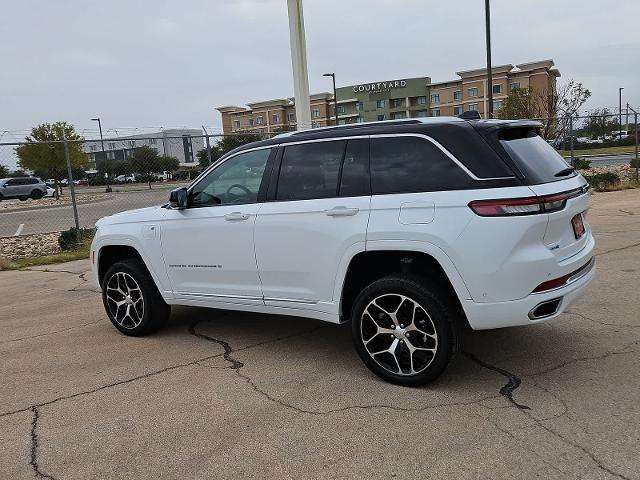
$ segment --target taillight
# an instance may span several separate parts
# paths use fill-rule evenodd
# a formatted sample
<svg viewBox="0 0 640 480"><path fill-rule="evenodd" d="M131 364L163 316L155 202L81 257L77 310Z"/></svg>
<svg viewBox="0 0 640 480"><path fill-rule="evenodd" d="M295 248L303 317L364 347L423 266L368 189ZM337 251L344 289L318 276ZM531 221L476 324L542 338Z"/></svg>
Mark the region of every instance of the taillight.
<svg viewBox="0 0 640 480"><path fill-rule="evenodd" d="M555 212L561 210L565 207L567 199L571 197L571 193L568 192L541 197L532 197L512 199L486 200L479 200L470 202L468 206L479 216L509 216L526 215Z"/></svg>

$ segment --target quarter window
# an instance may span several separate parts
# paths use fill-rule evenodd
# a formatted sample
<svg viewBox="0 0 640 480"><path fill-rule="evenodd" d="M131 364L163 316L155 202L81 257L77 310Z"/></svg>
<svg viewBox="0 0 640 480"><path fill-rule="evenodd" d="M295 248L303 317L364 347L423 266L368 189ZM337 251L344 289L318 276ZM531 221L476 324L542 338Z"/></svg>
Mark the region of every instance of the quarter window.
<svg viewBox="0 0 640 480"><path fill-rule="evenodd" d="M202 180L195 185L190 194L190 206L207 206L254 203L256 202L263 175L271 149L262 149L239 154L229 159L213 170Z"/></svg>
<svg viewBox="0 0 640 480"><path fill-rule="evenodd" d="M281 164L276 195L276 199L286 201L336 197L340 166L345 148L346 141L331 141L329 142L318 142L295 145L285 147Z"/></svg>
<svg viewBox="0 0 640 480"><path fill-rule="evenodd" d="M371 176L372 194L408 193L458 189L464 188L470 184L471 178L463 171L440 149L424 138L408 136L371 139Z"/></svg>

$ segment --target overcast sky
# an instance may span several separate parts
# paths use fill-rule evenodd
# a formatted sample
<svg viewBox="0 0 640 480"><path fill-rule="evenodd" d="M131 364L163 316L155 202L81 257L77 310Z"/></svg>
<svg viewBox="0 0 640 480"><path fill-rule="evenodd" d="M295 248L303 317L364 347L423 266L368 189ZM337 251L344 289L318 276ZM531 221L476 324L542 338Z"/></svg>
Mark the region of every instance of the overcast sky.
<svg viewBox="0 0 640 480"><path fill-rule="evenodd" d="M286 0L3 0L0 18L0 142L21 137L33 126L44 121L69 120L90 139L97 130L90 118L99 115L108 134L113 135L113 129L182 126L220 128L220 115L213 108L293 95ZM434 82L455 78L455 71L483 67L485 59L483 0L440 1L422 0L304 0L310 91L329 91L331 80L320 75L335 70L338 85L429 75ZM618 107L618 86L624 86L623 101L640 107L640 2L636 0L492 0L493 65L552 58L561 72L560 83L573 78L594 92L587 107Z"/></svg>

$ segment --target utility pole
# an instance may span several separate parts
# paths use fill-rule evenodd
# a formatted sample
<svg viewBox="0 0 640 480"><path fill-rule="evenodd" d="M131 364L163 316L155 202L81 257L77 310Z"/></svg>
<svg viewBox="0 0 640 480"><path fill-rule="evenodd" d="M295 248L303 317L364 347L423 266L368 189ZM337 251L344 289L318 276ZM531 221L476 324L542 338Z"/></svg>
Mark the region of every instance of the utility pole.
<svg viewBox="0 0 640 480"><path fill-rule="evenodd" d="M638 155L639 151L639 141L640 133L638 130L638 112L627 104L627 109L630 109L634 114L634 122L635 128L634 126L635 148L635 176L636 184L639 180L640 159Z"/></svg>
<svg viewBox="0 0 640 480"><path fill-rule="evenodd" d="M76 237L78 244L82 239L82 235L79 224L79 219L78 215L74 184L72 171L72 167L69 154L68 143L65 132L63 130L63 139L64 153L67 169L68 179L71 196L74 219L76 231Z"/></svg>
<svg viewBox="0 0 640 480"><path fill-rule="evenodd" d="M326 73L322 75L325 77L332 77L333 84L334 104L335 125L337 126L338 124L338 118L337 101L336 84L335 77L335 73Z"/></svg>
<svg viewBox="0 0 640 480"><path fill-rule="evenodd" d="M311 128L311 114L306 54L306 42L305 38L302 0L287 0L290 35L290 42L293 76L296 118L298 130L303 130Z"/></svg>
<svg viewBox="0 0 640 480"><path fill-rule="evenodd" d="M491 45L490 22L490 0L485 0L485 17L486 39L487 70L487 80L488 84L487 88L488 98L488 111L486 114L486 118L493 118L494 113L493 108L493 91L492 76Z"/></svg>
<svg viewBox="0 0 640 480"><path fill-rule="evenodd" d="M625 87L619 87L619 136L620 134L619 140L623 139L622 138L622 100L621 102L622 91Z"/></svg>
<svg viewBox="0 0 640 480"><path fill-rule="evenodd" d="M107 162L106 155L104 145L103 135L101 127L101 121L99 117L98 117L90 119L93 121L97 121L98 123L101 143L101 147L103 159L104 163L105 161L105 167ZM108 172L106 172L107 174L107 185L105 191L108 193L112 191L109 182Z"/></svg>

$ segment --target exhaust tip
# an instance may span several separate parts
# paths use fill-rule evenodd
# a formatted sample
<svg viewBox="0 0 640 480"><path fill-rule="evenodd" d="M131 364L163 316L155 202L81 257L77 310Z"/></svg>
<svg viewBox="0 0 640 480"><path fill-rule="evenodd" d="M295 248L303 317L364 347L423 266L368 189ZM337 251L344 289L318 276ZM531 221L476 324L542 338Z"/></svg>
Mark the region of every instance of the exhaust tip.
<svg viewBox="0 0 640 480"><path fill-rule="evenodd" d="M537 320L551 316L555 314L558 310L562 301L562 297L542 302L537 305L529 312L528 317L532 320Z"/></svg>

